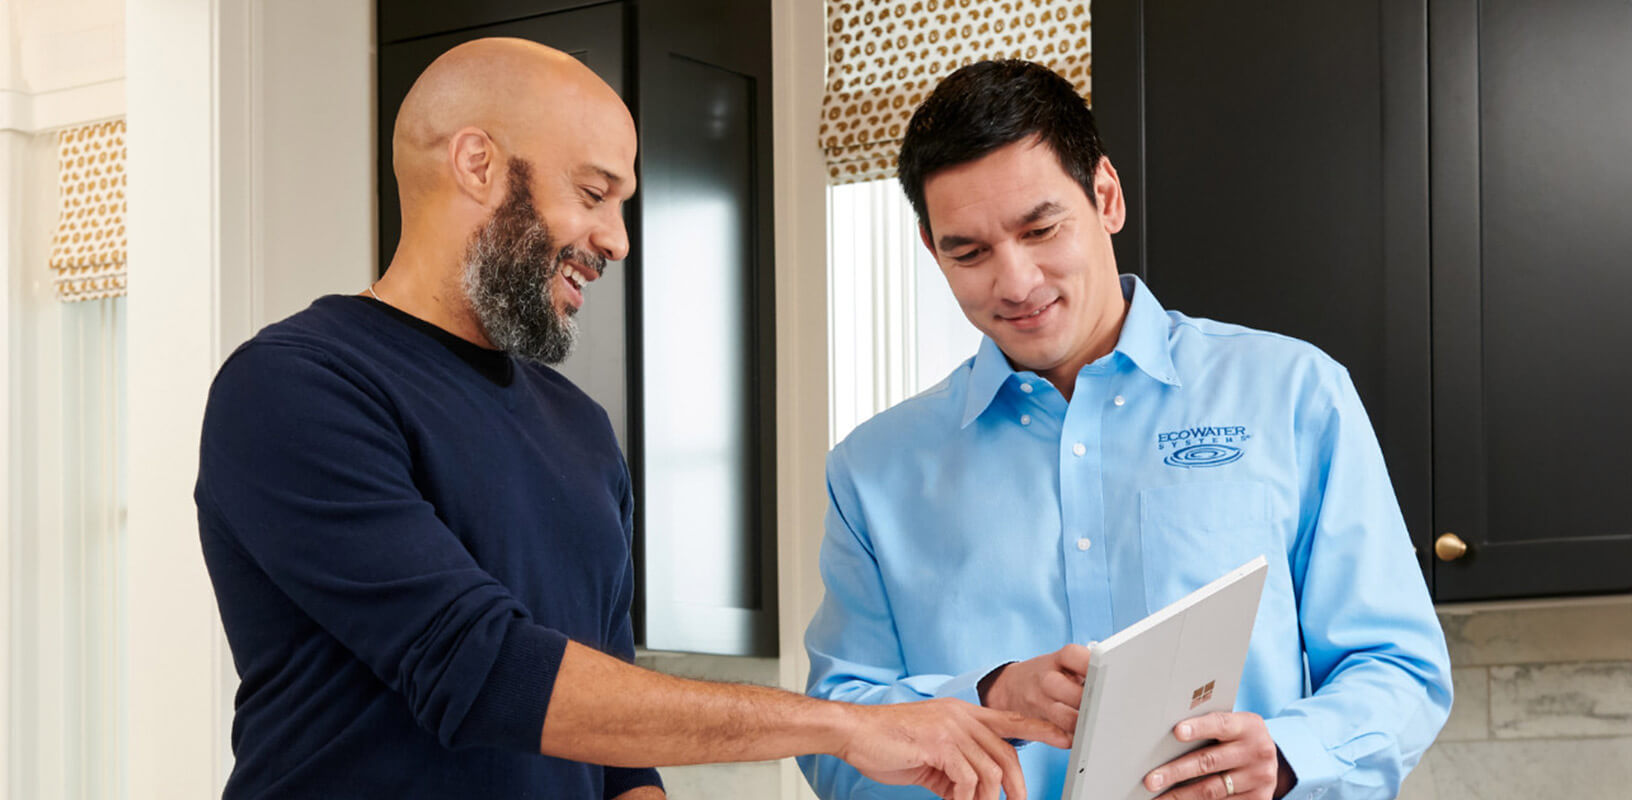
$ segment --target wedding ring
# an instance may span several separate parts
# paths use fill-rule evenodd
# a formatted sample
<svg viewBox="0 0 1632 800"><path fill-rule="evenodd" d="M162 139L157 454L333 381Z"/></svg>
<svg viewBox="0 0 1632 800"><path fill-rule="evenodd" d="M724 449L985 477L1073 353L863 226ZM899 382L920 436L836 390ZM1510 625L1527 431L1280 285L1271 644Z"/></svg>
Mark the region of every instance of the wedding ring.
<svg viewBox="0 0 1632 800"><path fill-rule="evenodd" d="M1228 773L1221 774L1224 783L1226 796L1233 795L1235 791L1232 778Z"/></svg>

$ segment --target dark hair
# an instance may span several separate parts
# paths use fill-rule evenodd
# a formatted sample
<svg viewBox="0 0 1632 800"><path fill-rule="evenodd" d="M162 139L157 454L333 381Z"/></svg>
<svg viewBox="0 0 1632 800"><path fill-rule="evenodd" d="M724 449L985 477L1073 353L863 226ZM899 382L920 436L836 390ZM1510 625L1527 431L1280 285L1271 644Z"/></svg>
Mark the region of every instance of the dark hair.
<svg viewBox="0 0 1632 800"><path fill-rule="evenodd" d="M972 63L948 75L915 111L908 124L898 161L898 178L922 226L929 228L924 196L924 181L937 170L976 160L1001 147L1035 136L1053 151L1065 172L1080 184L1092 205L1094 201L1093 178L1103 151L1088 104L1067 79L1041 65L1023 60L998 60Z"/></svg>

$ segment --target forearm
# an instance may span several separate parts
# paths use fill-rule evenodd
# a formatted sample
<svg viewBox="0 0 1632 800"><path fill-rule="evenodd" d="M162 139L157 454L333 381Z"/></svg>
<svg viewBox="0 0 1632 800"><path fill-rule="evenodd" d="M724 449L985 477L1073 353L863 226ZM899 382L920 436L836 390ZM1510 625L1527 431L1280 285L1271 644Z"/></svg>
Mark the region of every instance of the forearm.
<svg viewBox="0 0 1632 800"><path fill-rule="evenodd" d="M666 800L666 795L663 789L653 786L643 786L632 789L617 796L614 800Z"/></svg>
<svg viewBox="0 0 1632 800"><path fill-rule="evenodd" d="M640 767L734 761L762 761L809 753L839 753L855 720L847 707L771 688L687 680L642 669L576 643L569 643L558 673L544 722L539 751L546 755L608 766Z"/></svg>

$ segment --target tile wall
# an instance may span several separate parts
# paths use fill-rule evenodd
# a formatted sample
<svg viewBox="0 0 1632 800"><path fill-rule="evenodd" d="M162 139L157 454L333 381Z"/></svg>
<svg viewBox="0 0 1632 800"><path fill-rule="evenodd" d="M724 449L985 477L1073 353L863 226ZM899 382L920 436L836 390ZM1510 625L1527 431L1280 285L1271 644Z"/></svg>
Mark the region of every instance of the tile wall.
<svg viewBox="0 0 1632 800"><path fill-rule="evenodd" d="M1550 798L1632 800L1632 598L1547 603L1534 607L1442 608L1440 613L1452 659L1456 699L1450 720L1401 793L1402 800L1493 800Z"/></svg>

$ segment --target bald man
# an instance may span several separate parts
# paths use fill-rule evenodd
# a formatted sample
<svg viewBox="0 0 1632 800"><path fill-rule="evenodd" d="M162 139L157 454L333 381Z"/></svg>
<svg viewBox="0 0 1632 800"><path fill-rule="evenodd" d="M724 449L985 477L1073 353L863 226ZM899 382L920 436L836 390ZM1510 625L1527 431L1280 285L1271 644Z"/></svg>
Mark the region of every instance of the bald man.
<svg viewBox="0 0 1632 800"><path fill-rule="evenodd" d="M630 248L619 208L635 191L636 130L619 97L580 63L562 53L519 40L479 40L446 52L419 78L402 105L393 132L393 161L402 196L402 240L384 277L357 296L329 296L259 333L225 362L209 394L196 494L203 547L241 683L232 734L235 762L226 797L420 797L662 798L656 765L770 759L806 753L835 754L881 782L921 785L959 800L1026 796L1009 736L1067 745L1066 735L1051 724L951 701L869 708L819 701L772 689L681 680L634 667L629 611L632 589L630 480L604 410L552 368L571 348L587 285Z"/></svg>

